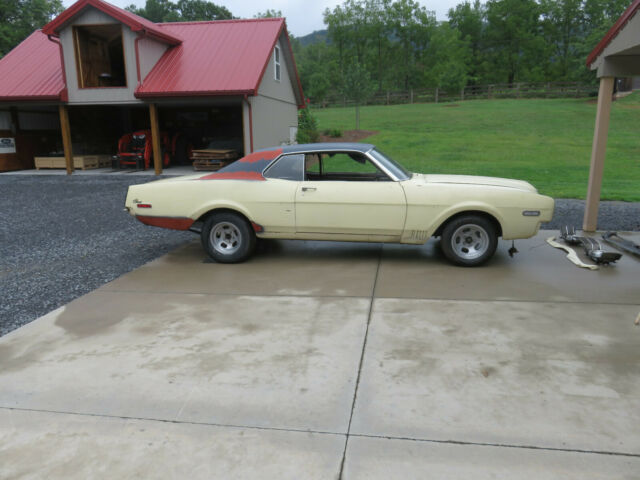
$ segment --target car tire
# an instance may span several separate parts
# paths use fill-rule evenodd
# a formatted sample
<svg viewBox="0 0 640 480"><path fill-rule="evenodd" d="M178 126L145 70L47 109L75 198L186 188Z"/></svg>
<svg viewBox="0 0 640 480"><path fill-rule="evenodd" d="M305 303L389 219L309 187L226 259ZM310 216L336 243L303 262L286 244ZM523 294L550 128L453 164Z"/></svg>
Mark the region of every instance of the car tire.
<svg viewBox="0 0 640 480"><path fill-rule="evenodd" d="M210 257L218 263L237 263L245 261L253 252L256 242L256 237L254 231L246 220L237 214L225 212L211 215L204 223L201 234L201 239L203 247Z"/></svg>
<svg viewBox="0 0 640 480"><path fill-rule="evenodd" d="M498 239L495 224L486 218L478 215L466 215L455 218L447 223L442 231L441 248L446 258L454 264L467 267L477 266L483 264L493 256L497 247Z"/></svg>

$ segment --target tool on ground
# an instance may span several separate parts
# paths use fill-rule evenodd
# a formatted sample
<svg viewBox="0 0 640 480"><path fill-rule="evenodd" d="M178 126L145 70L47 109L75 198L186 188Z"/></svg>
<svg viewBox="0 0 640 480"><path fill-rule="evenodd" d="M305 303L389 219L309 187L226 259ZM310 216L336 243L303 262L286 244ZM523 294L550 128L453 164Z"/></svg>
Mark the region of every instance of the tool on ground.
<svg viewBox="0 0 640 480"><path fill-rule="evenodd" d="M555 241L555 237L552 236L547 239L546 242L555 248L561 249L567 252L567 258L573 263L578 266L582 268L586 268L592 270L596 270L600 268L596 265L587 264L581 261L574 250L568 246L559 243Z"/></svg>
<svg viewBox="0 0 640 480"><path fill-rule="evenodd" d="M577 235L576 232L575 227L565 226L561 229L561 233L560 237L567 243L573 245L582 245L588 257L598 264L605 264L613 263L621 258L622 254L615 252L608 252L604 250L599 242L594 238Z"/></svg>
<svg viewBox="0 0 640 480"><path fill-rule="evenodd" d="M519 252L515 247L515 243L512 239L512 245L508 252L509 255L512 259L516 253L520 253Z"/></svg>
<svg viewBox="0 0 640 480"><path fill-rule="evenodd" d="M640 245L637 244L627 239L621 237L615 232L608 231L602 235L603 240L616 248L638 256L640 256Z"/></svg>

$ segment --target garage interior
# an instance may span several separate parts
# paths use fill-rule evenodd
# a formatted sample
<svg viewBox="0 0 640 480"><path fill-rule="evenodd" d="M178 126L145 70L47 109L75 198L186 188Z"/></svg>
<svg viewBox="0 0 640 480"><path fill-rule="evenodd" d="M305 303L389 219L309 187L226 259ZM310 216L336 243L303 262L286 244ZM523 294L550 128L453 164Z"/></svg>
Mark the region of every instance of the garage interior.
<svg viewBox="0 0 640 480"><path fill-rule="evenodd" d="M188 166L192 165L191 150L207 149L234 150L239 158L244 155L244 145L242 104L239 100L222 104L192 105L169 104L157 106L158 128L162 135L166 133L172 148L169 166ZM124 135L142 131L151 131L152 118L148 104L133 105L90 105L66 107L70 136L70 141L76 168L90 168L109 167L108 171L117 167L112 161L113 156L118 154L119 141ZM0 171L19 170L38 168L65 168L63 132L58 106L23 107L0 110L0 138L15 138L15 153L0 154ZM96 165L86 158L99 158Z"/></svg>

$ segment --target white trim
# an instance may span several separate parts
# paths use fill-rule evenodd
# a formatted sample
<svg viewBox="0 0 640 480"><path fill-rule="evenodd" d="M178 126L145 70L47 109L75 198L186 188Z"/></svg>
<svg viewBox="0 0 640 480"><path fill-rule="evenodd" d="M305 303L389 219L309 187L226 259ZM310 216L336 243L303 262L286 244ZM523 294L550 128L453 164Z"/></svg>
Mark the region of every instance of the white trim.
<svg viewBox="0 0 640 480"><path fill-rule="evenodd" d="M274 58L274 79L279 82L281 81L281 53L279 45L276 45L274 49L273 60Z"/></svg>

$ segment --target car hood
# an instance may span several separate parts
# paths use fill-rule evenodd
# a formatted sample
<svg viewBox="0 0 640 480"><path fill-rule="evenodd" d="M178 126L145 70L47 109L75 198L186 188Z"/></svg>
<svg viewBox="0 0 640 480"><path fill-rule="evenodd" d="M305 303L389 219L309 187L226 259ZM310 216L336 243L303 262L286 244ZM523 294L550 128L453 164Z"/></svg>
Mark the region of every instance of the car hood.
<svg viewBox="0 0 640 480"><path fill-rule="evenodd" d="M537 193L537 190L530 183L521 180L509 179L494 177L490 177L463 175L418 174L414 174L412 178L413 181L425 184L460 184L484 186L492 186L516 189L526 191Z"/></svg>

